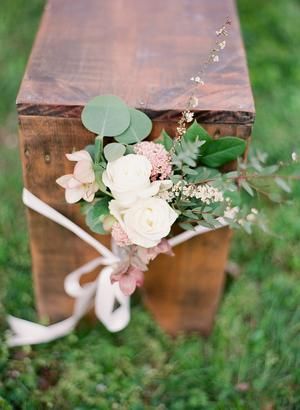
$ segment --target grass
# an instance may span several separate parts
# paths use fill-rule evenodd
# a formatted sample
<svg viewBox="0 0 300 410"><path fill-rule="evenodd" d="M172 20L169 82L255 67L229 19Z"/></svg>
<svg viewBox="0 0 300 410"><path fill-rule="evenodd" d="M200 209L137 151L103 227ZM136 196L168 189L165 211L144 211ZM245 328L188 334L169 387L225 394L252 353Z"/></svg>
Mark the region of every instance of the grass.
<svg viewBox="0 0 300 410"><path fill-rule="evenodd" d="M300 409L300 284L299 280L300 258L298 243L300 236L300 188L295 185L293 205L267 209L274 236L236 234L232 249L232 258L242 266L242 275L228 286L212 336L206 341L183 336L173 340L161 332L145 310L138 303L134 305L131 325L120 334L111 335L99 325L91 328L84 324L65 339L46 345L8 350L2 336L0 348L0 409L79 409L169 409L173 410L206 409ZM22 184L20 166L16 143L16 123L14 111L14 100L42 9L43 1L2 0L0 7L0 143L0 300L0 327L4 336L6 327L4 311L36 321L32 292L30 260L24 210L20 198ZM300 78L299 32L300 10L297 0L281 2L239 0L239 8L256 102L257 118L254 134L254 145L270 152L272 160L287 159L299 143L300 115L300 101L299 82Z"/></svg>

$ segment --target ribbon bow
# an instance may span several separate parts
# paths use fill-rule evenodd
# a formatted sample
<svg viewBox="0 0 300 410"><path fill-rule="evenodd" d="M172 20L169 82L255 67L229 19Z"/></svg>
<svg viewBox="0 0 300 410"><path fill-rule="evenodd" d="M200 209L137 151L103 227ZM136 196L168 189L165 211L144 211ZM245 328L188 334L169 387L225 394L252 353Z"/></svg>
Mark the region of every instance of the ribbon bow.
<svg viewBox="0 0 300 410"><path fill-rule="evenodd" d="M123 294L120 289L118 283L112 284L110 277L121 261L119 249L112 240L112 249L110 250L84 230L24 188L23 193L23 203L31 209L62 226L72 232L99 252L100 256L85 264L67 275L64 284L64 288L67 294L75 299L73 313L69 318L48 326L41 325L8 315L9 325L13 333L8 338L7 342L10 347L43 343L51 341L69 334L76 326L79 321L94 304L96 316L110 332L117 332L123 330L130 321L130 297ZM199 225L192 231L186 231L170 239L169 243L173 247L193 237L214 230ZM102 267L95 281L82 285L80 283L80 278L100 266ZM227 225L223 218L219 218L220 228ZM116 301L119 308L114 309Z"/></svg>

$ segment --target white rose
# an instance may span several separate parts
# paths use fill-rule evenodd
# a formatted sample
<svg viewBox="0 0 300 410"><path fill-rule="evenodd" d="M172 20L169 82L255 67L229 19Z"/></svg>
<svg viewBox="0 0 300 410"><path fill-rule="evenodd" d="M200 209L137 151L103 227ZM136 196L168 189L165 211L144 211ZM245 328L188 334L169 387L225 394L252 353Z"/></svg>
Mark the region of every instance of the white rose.
<svg viewBox="0 0 300 410"><path fill-rule="evenodd" d="M129 154L107 164L107 168L103 173L102 178L103 182L110 190L115 199L117 199L122 206L130 206L136 202L140 198L147 198L156 195L163 185L164 189L172 187L172 182L168 180L162 181L155 181L151 183L150 176L152 167L150 161L145 156L136 154Z"/></svg>
<svg viewBox="0 0 300 410"><path fill-rule="evenodd" d="M177 218L177 214L164 199L153 198L140 199L130 208L125 208L116 200L111 200L109 204L110 213L117 219L128 236L132 243L147 248L155 247L161 240L169 234L171 227Z"/></svg>

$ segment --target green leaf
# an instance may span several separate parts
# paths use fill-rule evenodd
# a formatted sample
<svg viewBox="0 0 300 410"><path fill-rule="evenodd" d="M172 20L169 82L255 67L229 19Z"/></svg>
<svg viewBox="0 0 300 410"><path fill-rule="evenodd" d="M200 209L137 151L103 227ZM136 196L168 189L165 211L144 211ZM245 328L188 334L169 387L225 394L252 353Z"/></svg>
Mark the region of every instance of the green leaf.
<svg viewBox="0 0 300 410"><path fill-rule="evenodd" d="M128 128L118 135L114 137L118 142L126 144L137 143L141 141L147 137L150 133L152 128L152 123L148 116L142 112L138 110L134 109L130 109L130 124Z"/></svg>
<svg viewBox="0 0 300 410"><path fill-rule="evenodd" d="M104 197L96 201L89 209L86 215L86 223L90 229L94 232L101 234L107 234L103 227L103 221L105 217L109 214L109 210L108 206L110 199L111 198L105 197Z"/></svg>
<svg viewBox="0 0 300 410"><path fill-rule="evenodd" d="M291 193L291 189L289 185L287 184L285 180L279 177L276 177L275 179L275 183L283 190L288 193Z"/></svg>
<svg viewBox="0 0 300 410"><path fill-rule="evenodd" d="M279 168L279 166L277 165L272 165L262 168L261 172L259 173L262 175L268 175L266 176L274 174Z"/></svg>
<svg viewBox="0 0 300 410"><path fill-rule="evenodd" d="M246 180L244 180L241 182L241 186L249 195L254 196L254 192L253 190Z"/></svg>
<svg viewBox="0 0 300 410"><path fill-rule="evenodd" d="M194 226L192 224L183 222L180 222L178 225L184 230L190 231L188 230L194 230Z"/></svg>
<svg viewBox="0 0 300 410"><path fill-rule="evenodd" d="M239 176L239 172L237 171L232 171L225 174L225 176L226 178L233 179L238 177Z"/></svg>
<svg viewBox="0 0 300 410"><path fill-rule="evenodd" d="M101 192L105 193L107 195L111 196L111 194L107 191L106 187L103 182L102 179L102 175L105 169L99 164L95 164L94 167L96 182Z"/></svg>
<svg viewBox="0 0 300 410"><path fill-rule="evenodd" d="M100 163L102 155L103 149L103 136L98 135L95 139L95 163L98 164Z"/></svg>
<svg viewBox="0 0 300 410"><path fill-rule="evenodd" d="M212 138L203 127L199 125L197 121L195 120L191 126L189 127L184 135L184 139L187 141L193 142L197 140L202 141L212 141Z"/></svg>
<svg viewBox="0 0 300 410"><path fill-rule="evenodd" d="M183 212L182 211L182 215L183 215L190 219L194 220L199 218L199 215L198 214L194 214L193 211L192 211L188 209L189 210L187 210Z"/></svg>
<svg viewBox="0 0 300 410"><path fill-rule="evenodd" d="M189 175L193 175L193 176L197 175L197 171L194 169L189 168L188 166L184 165L182 168L183 173Z"/></svg>
<svg viewBox="0 0 300 410"><path fill-rule="evenodd" d="M246 142L240 138L234 137L223 137L217 140L213 140L206 143L203 148L202 155L199 159L204 165L214 168L217 168L235 159L243 154L245 150L246 146Z"/></svg>
<svg viewBox="0 0 300 410"><path fill-rule="evenodd" d="M84 149L85 150L90 154L93 160L95 160L95 152L96 148L94 144L89 144L91 145L87 145Z"/></svg>
<svg viewBox="0 0 300 410"><path fill-rule="evenodd" d="M193 170L197 173L194 175L189 175L188 178L188 182L195 183L200 183L208 180L212 180L216 178L221 175L218 170L206 167L198 167Z"/></svg>
<svg viewBox="0 0 300 410"><path fill-rule="evenodd" d="M180 175L171 175L171 176L170 178L174 185L180 181L182 180L182 176Z"/></svg>
<svg viewBox="0 0 300 410"><path fill-rule="evenodd" d="M82 111L81 117L83 125L89 130L101 136L108 136L112 137L120 134L128 128L130 124L130 114L129 109L121 99L112 95L101 95L103 96L98 96L89 101Z"/></svg>
<svg viewBox="0 0 300 410"><path fill-rule="evenodd" d="M169 151L170 151L173 146L173 140L167 133L163 128L161 135L161 136L157 141L157 142L162 144L168 152Z"/></svg>
<svg viewBox="0 0 300 410"><path fill-rule="evenodd" d="M123 156L126 150L126 147L123 145L119 143L110 143L104 147L104 155L108 162L110 162L114 161Z"/></svg>

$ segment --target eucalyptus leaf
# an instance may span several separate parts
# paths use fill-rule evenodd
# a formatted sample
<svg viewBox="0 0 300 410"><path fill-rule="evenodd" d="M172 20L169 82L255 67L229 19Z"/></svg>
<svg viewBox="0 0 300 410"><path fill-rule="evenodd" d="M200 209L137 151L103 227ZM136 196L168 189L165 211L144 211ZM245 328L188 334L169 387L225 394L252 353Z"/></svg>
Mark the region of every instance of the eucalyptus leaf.
<svg viewBox="0 0 300 410"><path fill-rule="evenodd" d="M102 175L105 169L101 166L99 164L94 166L95 176L96 182L101 192L105 193L107 195L111 196L111 194L107 191L106 187L103 182L102 179Z"/></svg>
<svg viewBox="0 0 300 410"><path fill-rule="evenodd" d="M109 214L109 210L108 205L110 199L107 197L103 197L98 200L89 209L86 215L86 222L89 228L94 232L101 234L107 234L103 227L103 221L105 217Z"/></svg>
<svg viewBox="0 0 300 410"><path fill-rule="evenodd" d="M95 160L95 154L96 148L94 144L89 144L91 145L87 145L84 149L85 150L89 153L93 160Z"/></svg>
<svg viewBox="0 0 300 410"><path fill-rule="evenodd" d="M118 142L126 144L137 143L141 141L147 137L150 133L152 128L152 123L149 117L141 111L130 108L130 124L128 128L123 131L120 135L115 136L115 138Z"/></svg>
<svg viewBox="0 0 300 410"><path fill-rule="evenodd" d="M187 141L193 142L197 140L206 142L208 141L212 141L212 138L202 126L198 124L199 123L195 120L191 126L189 127L184 135L184 139Z"/></svg>
<svg viewBox="0 0 300 410"><path fill-rule="evenodd" d="M130 126L130 114L129 109L121 99L112 95L101 95L103 96L98 96L89 101L82 111L81 117L83 125L89 130L101 136L106 136L113 137L122 133Z"/></svg>
<svg viewBox="0 0 300 410"><path fill-rule="evenodd" d="M119 143L110 143L104 147L104 155L108 162L110 162L114 161L123 156L126 150L126 147L123 145Z"/></svg>
<svg viewBox="0 0 300 410"><path fill-rule="evenodd" d="M202 155L203 156L199 157L200 162L207 166L214 168L217 168L237 158L243 154L246 148L246 142L242 139L235 137L223 137L219 139L207 142L203 147Z"/></svg>

